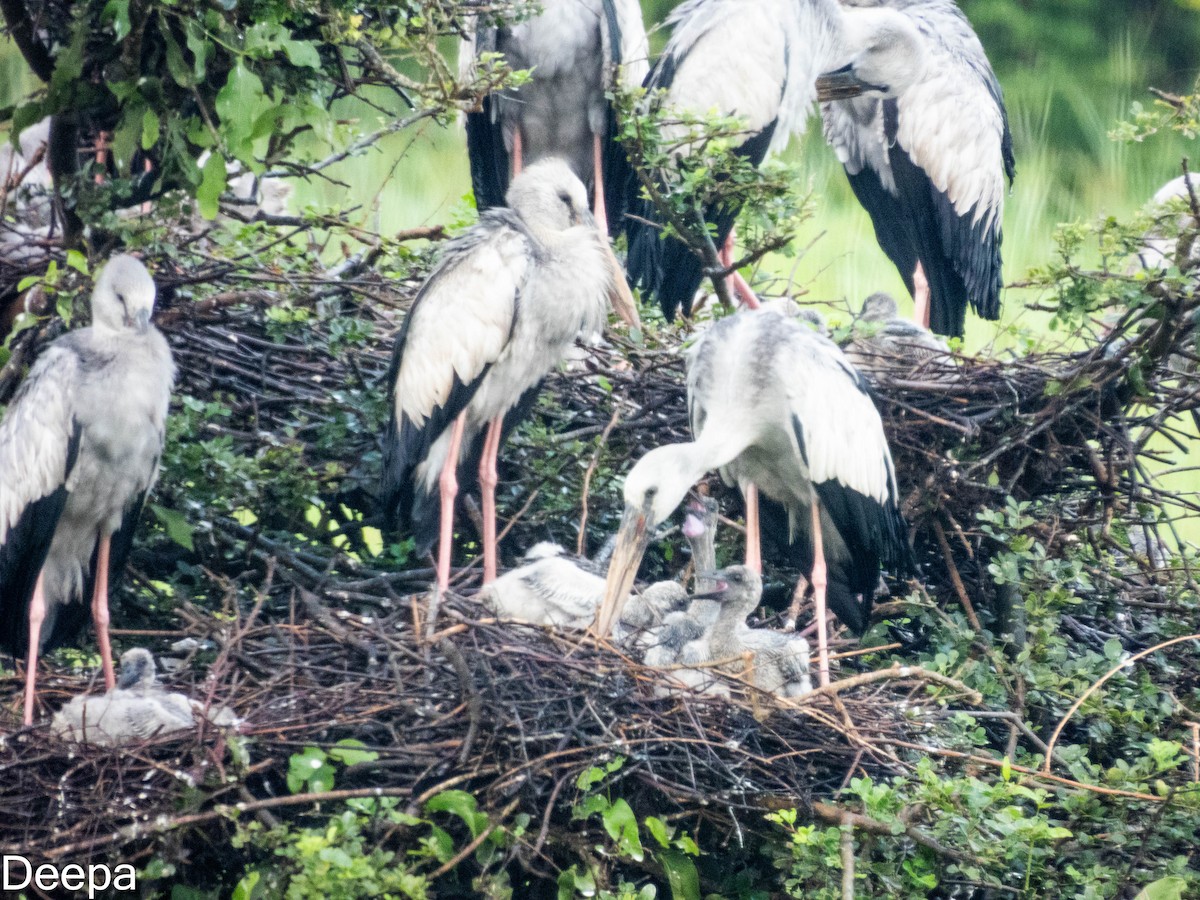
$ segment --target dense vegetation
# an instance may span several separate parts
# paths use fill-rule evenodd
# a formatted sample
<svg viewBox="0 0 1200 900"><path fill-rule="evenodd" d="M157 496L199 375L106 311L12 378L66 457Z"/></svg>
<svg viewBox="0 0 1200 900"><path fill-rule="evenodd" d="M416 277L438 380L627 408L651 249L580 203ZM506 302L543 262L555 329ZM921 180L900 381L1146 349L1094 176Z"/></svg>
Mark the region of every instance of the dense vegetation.
<svg viewBox="0 0 1200 900"><path fill-rule="evenodd" d="M1183 411L1195 381L1177 361L1194 353L1199 304L1189 266L1200 211L1186 203L1163 224L1180 242L1175 266L1160 277L1128 274L1146 219L1089 215L1058 230L1053 243L1023 251L1029 266L1010 272L1057 331L1027 328L1014 334L1023 354L1009 365L979 363L982 382L1049 372L993 431L975 430L943 446L906 447L903 459L934 461L903 476L922 488L913 510L928 584L893 587L892 603L864 642L878 650L845 665L844 673L918 665L966 691L939 682L868 688L816 708L809 743L796 753L815 758L813 781L754 798L731 777L701 800L655 786L650 751L605 738L554 770L547 786L486 791L444 759L402 793L387 779L404 765L405 735L335 721L133 760L149 776L174 767L190 772L165 794L160 831L103 843L106 828L80 829L78 858L136 855L147 891L180 897L1144 897L1149 900L1200 894L1196 725L1200 720L1199 594L1194 549L1177 539L1197 511L1185 426L1156 409ZM376 5L330 2L0 3L31 70L43 80L3 112L19 127L51 112L73 118L71 142L110 132L113 158L102 184L85 165L64 198L82 254L56 245L32 260L0 261L4 290L40 283L54 302L6 339L0 401L85 292L87 276L117 244L145 251L164 285L165 325L183 369L162 474L118 620L130 628L207 628L218 644L191 659L193 683L222 670L235 703L237 638L261 615L268 623L254 648L267 652L311 619L322 631L305 632L325 669L365 669L366 638L345 637L326 605L399 627L424 563L372 526L377 440L387 410L380 385L391 340L439 232L375 228L372 214L332 201L272 221L228 222L195 239L193 212L237 218L238 205L222 194L236 168L318 180L335 196L390 132L449 122L483 91L512 77L501 65L467 86L454 78L452 39L467 6L453 0ZM1174 174L1181 154L1195 147L1196 101L1157 105L1135 84L1190 93L1200 44L1200 15L1191 1L970 0L964 3L1011 94L1029 110L1041 98L1046 122L1018 177L1073 195L1102 157L1121 162L1095 96L1141 99L1120 131L1172 160L1172 172L1140 174L1139 192ZM586 544L596 547L614 522L619 476L629 457L679 428L678 416L623 431L603 427L637 387L626 360L658 387L680 391L673 328L650 324L642 337L591 358L596 379L583 388L564 376L515 439L501 511L516 521L507 558L546 535L574 544L585 492L590 501ZM989 468L1002 425L1016 435L1045 411L1052 420L1102 422L1090 437L1021 458L1021 442ZM1102 316L1116 323L1113 364L1053 354L1057 334L1100 341ZM0 747L24 775L46 763L28 741ZM410 651L429 666L431 679L456 671L442 645ZM1050 467L1058 481L1033 484L1046 460L1089 454L1095 467ZM745 709L719 720L751 744L760 726ZM1147 476L1172 461L1185 471L1162 493ZM646 719L687 717L673 702L629 711ZM20 15L52 25L43 45L20 33ZM884 392L895 441L910 407ZM681 567L664 540L650 564L676 575ZM156 212L128 220L113 211L146 198ZM461 228L472 216L467 204L432 225ZM777 709L761 725L764 735L801 714ZM111 772L111 757L83 757L83 772ZM713 747L713 772L739 769ZM463 529L463 558L474 556L470 528ZM809 205L818 228L824 215L820 196ZM21 850L0 825L3 852ZM533 644L539 661L562 646ZM646 3L657 22L671 4ZM629 690L618 675L603 696ZM1043 200L1038 214L1052 218L1056 204Z"/></svg>

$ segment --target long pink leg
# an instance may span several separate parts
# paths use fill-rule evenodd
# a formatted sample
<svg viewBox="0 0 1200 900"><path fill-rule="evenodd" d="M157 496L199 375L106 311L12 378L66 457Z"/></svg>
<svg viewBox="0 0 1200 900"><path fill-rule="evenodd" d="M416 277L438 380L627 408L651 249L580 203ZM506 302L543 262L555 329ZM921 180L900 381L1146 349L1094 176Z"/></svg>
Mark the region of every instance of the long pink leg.
<svg viewBox="0 0 1200 900"><path fill-rule="evenodd" d="M740 303L750 309L757 309L760 305L758 298L739 272L735 271L728 276L731 291L735 296L740 298ZM734 263L735 232L732 228L718 255L721 265L726 269Z"/></svg>
<svg viewBox="0 0 1200 900"><path fill-rule="evenodd" d="M928 280L924 272L922 264L918 262L913 274L914 294L914 321L928 329L930 322L931 307L930 309L931 294Z"/></svg>
<svg viewBox="0 0 1200 900"><path fill-rule="evenodd" d="M519 126L514 133L511 155L512 175L514 178L521 173L523 166L523 152L521 132Z"/></svg>
<svg viewBox="0 0 1200 900"><path fill-rule="evenodd" d="M111 535L101 535L97 557L94 594L92 600L92 614L101 658L106 690L110 691L114 689L116 684L109 633L110 617L108 603L108 592L111 540Z"/></svg>
<svg viewBox="0 0 1200 900"><path fill-rule="evenodd" d="M23 723L27 726L32 725L35 694L36 673L41 629L46 613L46 606L43 585L43 574L39 573L35 586L28 613L29 638L24 701Z"/></svg>
<svg viewBox="0 0 1200 900"><path fill-rule="evenodd" d="M465 421L465 412L458 416L453 427L451 441L439 480L441 512L437 574L437 593L438 597L448 588L453 527L454 504L457 491L456 471Z"/></svg>
<svg viewBox="0 0 1200 900"><path fill-rule="evenodd" d="M812 501L812 528L814 559L813 567L810 579L814 591L815 607L815 615L817 627L819 670L819 686L824 687L830 684L828 650L828 629L826 617L826 603L827 569L823 551L823 544L818 501L814 493Z"/></svg>
<svg viewBox="0 0 1200 900"><path fill-rule="evenodd" d="M503 421L503 416L498 416L491 421L486 434L480 463L479 476L482 499L484 568L483 583L488 584L495 580L497 573L497 552L495 490L498 483L497 460Z"/></svg>
<svg viewBox="0 0 1200 900"><path fill-rule="evenodd" d="M107 161L108 145L108 133L104 131L100 131L97 137L95 148L95 161L101 169L94 176L94 182L98 185L104 184L105 180L103 171Z"/></svg>
<svg viewBox="0 0 1200 900"><path fill-rule="evenodd" d="M758 495L757 487L751 482L745 487L744 491L746 514L746 535L745 539L746 555L745 566L758 574L762 573L759 522Z"/></svg>
<svg viewBox="0 0 1200 900"><path fill-rule="evenodd" d="M594 216L598 228L604 236L608 238L608 230L606 206L604 194L602 146L601 137L597 133L594 137L593 155L594 183Z"/></svg>

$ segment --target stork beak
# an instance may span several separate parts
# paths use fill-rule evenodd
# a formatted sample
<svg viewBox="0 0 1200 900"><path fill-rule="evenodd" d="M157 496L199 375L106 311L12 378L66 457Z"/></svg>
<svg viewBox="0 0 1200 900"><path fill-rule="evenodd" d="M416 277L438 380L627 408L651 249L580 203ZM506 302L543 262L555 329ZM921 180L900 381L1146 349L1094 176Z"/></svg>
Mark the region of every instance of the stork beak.
<svg viewBox="0 0 1200 900"><path fill-rule="evenodd" d="M631 591L635 577L649 541L648 515L653 498L648 496L641 509L627 505L617 536L609 567L604 596L591 632L598 637L608 636L619 617L625 602Z"/></svg>
<svg viewBox="0 0 1200 900"><path fill-rule="evenodd" d="M606 239L604 245L610 267L612 288L609 295L609 299L613 309L621 319L629 328L641 330L641 324L636 304L625 277L624 270Z"/></svg>
<svg viewBox="0 0 1200 900"><path fill-rule="evenodd" d="M129 323L135 328L138 333L145 333L149 327L150 323L151 310L146 309L140 309L134 314L132 322Z"/></svg>
<svg viewBox="0 0 1200 900"><path fill-rule="evenodd" d="M868 92L886 93L888 86L875 84L861 80L855 73L852 63L840 68L820 75L816 80L818 102L824 102L854 98Z"/></svg>

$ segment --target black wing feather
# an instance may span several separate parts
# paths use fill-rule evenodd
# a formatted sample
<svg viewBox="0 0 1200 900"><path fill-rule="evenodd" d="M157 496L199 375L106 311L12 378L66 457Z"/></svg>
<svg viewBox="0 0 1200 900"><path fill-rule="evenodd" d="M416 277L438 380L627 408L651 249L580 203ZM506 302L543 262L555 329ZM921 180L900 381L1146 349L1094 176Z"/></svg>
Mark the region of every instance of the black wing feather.
<svg viewBox="0 0 1200 900"><path fill-rule="evenodd" d="M16 523L10 528L4 545L0 547L0 647L15 657L24 657L28 649L28 608L37 579L45 562L57 525L68 497L66 482L77 460L82 429L75 423L69 443L62 485L52 493L28 505Z"/></svg>
<svg viewBox="0 0 1200 900"><path fill-rule="evenodd" d="M509 184L510 159L506 148L500 123L493 110L494 98L486 95L482 102L482 111L466 114L466 130L467 144L473 188L477 209L481 211L505 205L505 198Z"/></svg>

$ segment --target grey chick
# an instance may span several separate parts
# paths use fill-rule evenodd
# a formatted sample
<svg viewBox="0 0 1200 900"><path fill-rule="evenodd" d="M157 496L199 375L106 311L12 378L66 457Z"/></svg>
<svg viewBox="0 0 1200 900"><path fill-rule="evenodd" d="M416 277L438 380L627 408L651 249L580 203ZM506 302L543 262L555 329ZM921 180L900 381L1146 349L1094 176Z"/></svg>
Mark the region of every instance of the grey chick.
<svg viewBox="0 0 1200 900"><path fill-rule="evenodd" d="M167 692L157 680L154 660L150 652L141 647L124 652L120 661L120 673L115 689L103 695L82 695L74 697L55 714L51 730L62 738L109 747L193 728L194 722L192 702L183 694Z"/></svg>
<svg viewBox="0 0 1200 900"><path fill-rule="evenodd" d="M875 292L864 301L858 320L865 328L859 329L845 349L846 355L856 367L867 372L878 373L891 369L910 368L918 362L939 368L954 366L949 346L940 338L924 327L899 316L896 299L886 292Z"/></svg>
<svg viewBox="0 0 1200 900"><path fill-rule="evenodd" d="M710 660L737 658L748 652L752 658L751 683L762 690L786 697L800 696L812 691L809 669L809 645L803 638L766 629L751 629L745 621L758 605L761 599L762 583L760 576L746 567L738 565L717 572L716 596L721 610L708 638ZM734 661L721 668L741 675L741 662Z"/></svg>

